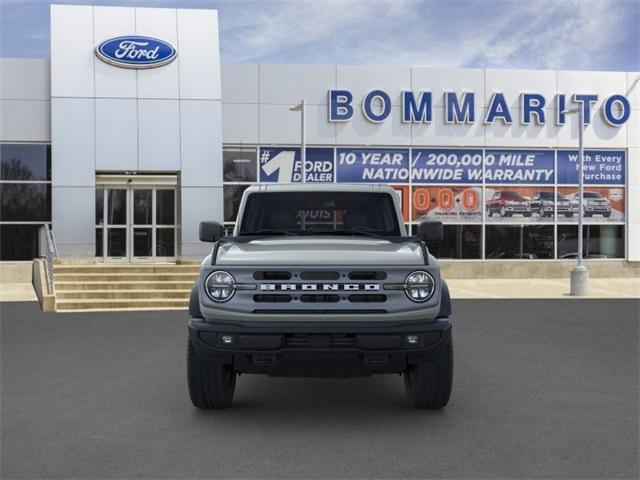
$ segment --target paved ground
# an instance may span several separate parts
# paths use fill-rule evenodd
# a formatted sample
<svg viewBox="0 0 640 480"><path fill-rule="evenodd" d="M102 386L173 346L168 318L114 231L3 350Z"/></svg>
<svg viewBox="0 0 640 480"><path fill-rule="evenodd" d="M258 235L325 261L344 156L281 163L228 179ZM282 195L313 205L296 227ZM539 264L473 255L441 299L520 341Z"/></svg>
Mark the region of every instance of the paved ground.
<svg viewBox="0 0 640 480"><path fill-rule="evenodd" d="M639 380L638 300L535 300L454 301L456 364L453 398L448 408L438 412L414 410L405 405L400 376L387 376L353 380L273 379L256 376L240 376L235 406L225 411L203 412L191 408L185 386L185 317L178 312L109 314L40 314L36 302L0 304L2 344L1 369L2 477L12 478L336 478L638 478Z"/></svg>

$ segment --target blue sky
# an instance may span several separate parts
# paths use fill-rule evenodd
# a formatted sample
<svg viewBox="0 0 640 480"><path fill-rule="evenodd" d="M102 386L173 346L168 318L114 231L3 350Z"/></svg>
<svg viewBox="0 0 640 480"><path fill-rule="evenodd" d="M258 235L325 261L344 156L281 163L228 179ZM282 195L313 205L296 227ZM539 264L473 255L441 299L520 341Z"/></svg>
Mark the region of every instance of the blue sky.
<svg viewBox="0 0 640 480"><path fill-rule="evenodd" d="M70 1L60 0L53 3L199 8L215 8L219 9L222 62L346 64L390 64L453 67L538 68L543 69L640 70L640 0L331 0L114 0ZM0 0L0 57L49 57L49 0Z"/></svg>

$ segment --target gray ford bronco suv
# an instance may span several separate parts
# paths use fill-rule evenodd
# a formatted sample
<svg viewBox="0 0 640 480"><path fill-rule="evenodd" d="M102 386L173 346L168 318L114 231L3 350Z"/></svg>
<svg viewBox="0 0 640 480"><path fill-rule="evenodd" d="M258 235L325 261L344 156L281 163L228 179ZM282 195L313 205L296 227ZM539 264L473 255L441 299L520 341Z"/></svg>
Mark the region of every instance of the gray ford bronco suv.
<svg viewBox="0 0 640 480"><path fill-rule="evenodd" d="M273 376L345 377L398 373L403 375L406 393L410 403L418 408L442 408L448 403L452 386L453 362L450 296L436 260L429 252L428 244L443 240L442 223L425 221L418 224L415 238L406 235L398 194L390 187L369 185L276 184L249 187L243 195L233 236L224 236L223 226L216 222L201 222L200 241L213 242L212 252L202 262L199 277L193 288L189 305L188 384L192 405L201 408L222 408L232 403L237 374L265 374Z"/></svg>

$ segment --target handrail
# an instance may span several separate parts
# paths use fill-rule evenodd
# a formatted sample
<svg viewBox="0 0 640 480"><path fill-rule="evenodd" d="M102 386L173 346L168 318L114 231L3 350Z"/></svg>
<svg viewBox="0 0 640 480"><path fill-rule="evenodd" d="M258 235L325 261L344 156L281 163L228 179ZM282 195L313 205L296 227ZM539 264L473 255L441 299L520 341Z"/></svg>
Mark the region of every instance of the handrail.
<svg viewBox="0 0 640 480"><path fill-rule="evenodd" d="M48 289L51 294L54 290L53 271L53 266L54 260L58 258L57 248L54 235L48 224L44 223L40 228L39 233L39 254L47 260L47 279Z"/></svg>

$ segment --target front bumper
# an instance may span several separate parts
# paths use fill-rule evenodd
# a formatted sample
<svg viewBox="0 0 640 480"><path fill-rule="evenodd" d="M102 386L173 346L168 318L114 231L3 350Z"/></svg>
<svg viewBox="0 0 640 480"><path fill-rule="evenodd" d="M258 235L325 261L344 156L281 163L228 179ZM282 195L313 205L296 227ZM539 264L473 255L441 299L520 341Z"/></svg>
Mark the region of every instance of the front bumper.
<svg viewBox="0 0 640 480"><path fill-rule="evenodd" d="M421 362L437 361L445 347L451 340L451 324L448 316L430 321L366 325L346 322L317 324L286 322L258 322L242 325L210 321L193 317L189 323L189 338L199 356L206 362L229 364L238 372L264 374L272 376L339 377L367 376L375 374L403 372L410 365ZM233 345L224 345L221 338L224 334L233 337ZM410 345L407 341L407 335L416 335L419 340L417 345Z"/></svg>

